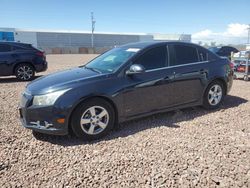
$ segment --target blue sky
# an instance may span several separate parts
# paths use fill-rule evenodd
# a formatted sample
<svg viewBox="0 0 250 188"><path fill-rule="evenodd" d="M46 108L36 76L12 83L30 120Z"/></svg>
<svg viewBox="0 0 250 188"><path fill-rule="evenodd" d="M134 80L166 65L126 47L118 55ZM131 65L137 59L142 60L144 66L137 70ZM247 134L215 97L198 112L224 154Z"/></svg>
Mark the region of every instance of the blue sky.
<svg viewBox="0 0 250 188"><path fill-rule="evenodd" d="M96 20L96 31L105 32L158 33L182 33L199 34L200 32L211 31L207 33L225 33L230 24L248 24L250 16L249 13L249 0L208 0L204 1L200 0L177 0L173 1L167 0L90 0L18 0L1 0L0 9L0 27L9 27L33 29L79 30L90 30L90 12L94 11Z"/></svg>

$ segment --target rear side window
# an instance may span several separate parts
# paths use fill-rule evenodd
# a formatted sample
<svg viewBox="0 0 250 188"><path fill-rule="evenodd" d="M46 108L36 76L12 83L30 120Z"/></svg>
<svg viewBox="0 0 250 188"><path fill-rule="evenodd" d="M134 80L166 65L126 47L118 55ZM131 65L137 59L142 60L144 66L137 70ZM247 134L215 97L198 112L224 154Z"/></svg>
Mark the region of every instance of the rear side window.
<svg viewBox="0 0 250 188"><path fill-rule="evenodd" d="M137 59L134 62L134 64L140 64L144 66L146 70L148 70L160 68L165 67L167 64L167 51L166 46L162 46L160 47L156 47L147 51Z"/></svg>
<svg viewBox="0 0 250 188"><path fill-rule="evenodd" d="M23 48L18 46L12 46L12 50L23 50Z"/></svg>
<svg viewBox="0 0 250 188"><path fill-rule="evenodd" d="M216 60L216 56L214 54L207 50L202 48L198 48L199 61L211 61Z"/></svg>
<svg viewBox="0 0 250 188"><path fill-rule="evenodd" d="M208 56L208 52L204 49L200 48L199 50L198 48L199 61L208 61L209 60Z"/></svg>
<svg viewBox="0 0 250 188"><path fill-rule="evenodd" d="M4 44L0 44L0 52L7 52L11 51L11 47L8 45Z"/></svg>
<svg viewBox="0 0 250 188"><path fill-rule="evenodd" d="M191 46L185 45L171 45L169 46L170 58L170 66L181 65L187 64L190 63L198 62L199 60L197 50L196 48Z"/></svg>

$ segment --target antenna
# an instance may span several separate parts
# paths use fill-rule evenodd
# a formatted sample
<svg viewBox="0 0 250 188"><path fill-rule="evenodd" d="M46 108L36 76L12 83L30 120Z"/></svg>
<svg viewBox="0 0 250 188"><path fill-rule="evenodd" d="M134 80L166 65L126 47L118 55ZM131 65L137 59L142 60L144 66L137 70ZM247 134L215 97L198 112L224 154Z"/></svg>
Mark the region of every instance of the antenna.
<svg viewBox="0 0 250 188"><path fill-rule="evenodd" d="M91 22L92 28L91 41L91 47L94 48L94 36L95 24L96 22L94 18L94 14L95 13L91 12Z"/></svg>

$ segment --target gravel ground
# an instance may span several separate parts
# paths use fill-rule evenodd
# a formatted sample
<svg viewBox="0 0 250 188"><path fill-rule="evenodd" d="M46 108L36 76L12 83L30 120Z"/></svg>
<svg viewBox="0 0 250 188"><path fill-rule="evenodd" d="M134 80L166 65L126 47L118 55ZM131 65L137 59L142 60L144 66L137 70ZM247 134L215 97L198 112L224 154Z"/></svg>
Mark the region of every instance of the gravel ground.
<svg viewBox="0 0 250 188"><path fill-rule="evenodd" d="M203 187L250 187L250 82L235 79L233 87L220 109L215 111L207 111L199 107L161 114L122 124L120 130L114 131L102 140L91 142L86 142L67 136L44 136L40 141L35 138L30 130L24 129L21 125L18 118L18 107L19 97L27 82L18 82L13 78L0 78L0 183L0 187L71 187L75 186L84 187ZM94 57L90 55L48 55L49 70L41 75L79 65Z"/></svg>

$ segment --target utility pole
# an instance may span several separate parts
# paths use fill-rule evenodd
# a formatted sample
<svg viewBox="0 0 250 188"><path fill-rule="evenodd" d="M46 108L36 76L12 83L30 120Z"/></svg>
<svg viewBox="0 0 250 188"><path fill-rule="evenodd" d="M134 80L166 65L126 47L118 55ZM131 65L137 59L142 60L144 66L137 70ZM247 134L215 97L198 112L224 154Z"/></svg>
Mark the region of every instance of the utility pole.
<svg viewBox="0 0 250 188"><path fill-rule="evenodd" d="M247 44L250 44L250 24L249 24L247 29L248 31L248 39Z"/></svg>
<svg viewBox="0 0 250 188"><path fill-rule="evenodd" d="M91 41L91 47L94 48L94 36L95 24L96 22L94 18L94 14L95 13L91 12L91 22L92 28Z"/></svg>

